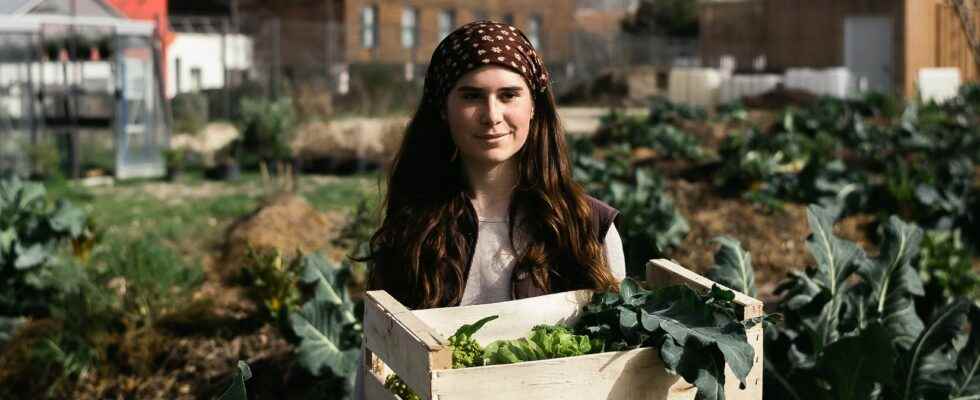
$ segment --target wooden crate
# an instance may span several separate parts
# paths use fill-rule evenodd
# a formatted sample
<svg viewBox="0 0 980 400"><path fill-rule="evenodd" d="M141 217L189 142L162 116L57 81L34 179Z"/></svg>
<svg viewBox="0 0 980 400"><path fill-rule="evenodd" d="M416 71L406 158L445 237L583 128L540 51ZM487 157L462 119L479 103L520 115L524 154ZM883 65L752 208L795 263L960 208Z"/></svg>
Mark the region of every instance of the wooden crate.
<svg viewBox="0 0 980 400"><path fill-rule="evenodd" d="M486 345L495 340L524 337L538 324L574 323L585 304L589 302L592 292L583 290L492 304L410 311L384 291L367 292L364 322L366 372L364 382L367 400L398 400L382 385L389 373L396 372L421 398L429 400L539 399L615 399L619 400L678 399L694 399L695 388L684 380L666 373L657 349L649 348L512 364L458 369L451 369L452 358L448 338L461 326L491 315L500 315L473 336L480 344ZM755 359L744 390L739 389L739 383L726 365L725 398L736 400L757 400L762 398L762 325L758 324L747 332L748 340L755 350ZM710 288L713 282L668 260L652 260L647 266L647 280L661 284L684 283L696 288ZM747 319L762 316L762 302L736 292L736 303L741 306L742 318Z"/></svg>

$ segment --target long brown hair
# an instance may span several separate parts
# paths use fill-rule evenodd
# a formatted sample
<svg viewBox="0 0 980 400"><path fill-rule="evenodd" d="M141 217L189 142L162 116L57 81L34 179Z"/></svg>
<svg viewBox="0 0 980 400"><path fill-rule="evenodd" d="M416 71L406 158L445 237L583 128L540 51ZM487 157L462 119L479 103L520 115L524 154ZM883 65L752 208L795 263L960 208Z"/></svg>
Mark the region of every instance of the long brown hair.
<svg viewBox="0 0 980 400"><path fill-rule="evenodd" d="M409 308L427 308L458 305L462 297L478 225L476 214L469 200L471 193L447 123L442 117L439 102L422 102L409 124L388 176L383 222L370 241L368 286L370 290L385 290ZM590 220L591 211L584 189L573 181L566 143L553 96L549 88L542 93L535 93L535 112L525 145L516 155L518 179L509 210L511 239L520 228L527 242L514 267L531 271L535 285L547 292L588 288L602 290L615 287L601 241ZM525 216L517 227L518 215Z"/></svg>

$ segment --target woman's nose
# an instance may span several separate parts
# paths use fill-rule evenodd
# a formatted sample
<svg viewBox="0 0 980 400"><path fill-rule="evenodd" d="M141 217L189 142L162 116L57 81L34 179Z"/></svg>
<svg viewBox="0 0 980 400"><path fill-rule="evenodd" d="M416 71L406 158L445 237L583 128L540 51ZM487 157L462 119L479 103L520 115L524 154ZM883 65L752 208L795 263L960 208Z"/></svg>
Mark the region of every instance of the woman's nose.
<svg viewBox="0 0 980 400"><path fill-rule="evenodd" d="M488 96L487 100L484 106L483 115L483 123L494 126L503 121L503 108L495 96Z"/></svg>

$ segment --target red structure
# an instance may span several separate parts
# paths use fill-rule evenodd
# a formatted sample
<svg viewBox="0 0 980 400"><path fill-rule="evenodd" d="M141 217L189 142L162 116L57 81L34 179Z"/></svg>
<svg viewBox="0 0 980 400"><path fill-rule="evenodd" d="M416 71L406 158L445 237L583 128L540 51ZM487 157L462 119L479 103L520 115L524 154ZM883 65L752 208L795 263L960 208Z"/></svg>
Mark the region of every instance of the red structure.
<svg viewBox="0 0 980 400"><path fill-rule="evenodd" d="M167 75L166 66L166 55L168 46L174 39L174 33L169 29L168 0L105 0L106 3L112 6L125 16L131 19L138 20L151 21L155 22L157 28L156 35L159 42L161 51L160 68L162 80L166 80ZM167 82L163 82L165 88Z"/></svg>

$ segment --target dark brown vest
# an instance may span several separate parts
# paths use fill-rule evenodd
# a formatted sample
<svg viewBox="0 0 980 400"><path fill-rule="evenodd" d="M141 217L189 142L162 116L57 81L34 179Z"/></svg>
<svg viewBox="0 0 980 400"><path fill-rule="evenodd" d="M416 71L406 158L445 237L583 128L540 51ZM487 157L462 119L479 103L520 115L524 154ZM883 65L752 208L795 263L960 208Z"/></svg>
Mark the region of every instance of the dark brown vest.
<svg viewBox="0 0 980 400"><path fill-rule="evenodd" d="M602 244L607 233L619 213L616 209L590 196L586 196L591 210L591 222L597 235L597 240ZM534 284L531 272L524 270L519 270L515 268L511 276L511 290L513 299L520 299L538 296L548 294L546 291ZM470 256L469 263L472 264L473 255L475 251L476 241L476 234L469 239L469 252ZM576 282L572 285L583 288L588 287L588 282ZM468 265L466 272L468 276L470 264Z"/></svg>

